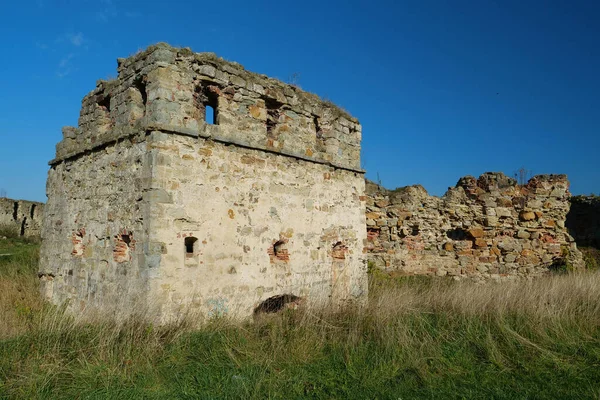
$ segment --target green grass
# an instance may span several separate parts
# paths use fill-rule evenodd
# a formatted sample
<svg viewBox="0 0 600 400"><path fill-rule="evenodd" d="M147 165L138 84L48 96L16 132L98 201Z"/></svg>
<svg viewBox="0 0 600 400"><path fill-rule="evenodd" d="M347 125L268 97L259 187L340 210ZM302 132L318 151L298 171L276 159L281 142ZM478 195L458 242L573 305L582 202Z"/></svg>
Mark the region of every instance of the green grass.
<svg viewBox="0 0 600 400"><path fill-rule="evenodd" d="M436 279L409 278L395 279L377 273L372 275L370 302L364 309L328 310L291 310L243 324L217 319L197 328L192 321L166 326L154 326L134 317L121 322L100 320L90 323L76 321L38 300L35 274L38 245L16 241L9 245L18 255L10 262L0 261L0 318L15 325L9 330L0 328L0 398L93 399L264 399L400 399L481 399L591 399L600 397L600 277L597 273L571 274L515 283L475 285ZM30 309L26 316L10 302L22 295L23 291L31 292L19 304Z"/></svg>

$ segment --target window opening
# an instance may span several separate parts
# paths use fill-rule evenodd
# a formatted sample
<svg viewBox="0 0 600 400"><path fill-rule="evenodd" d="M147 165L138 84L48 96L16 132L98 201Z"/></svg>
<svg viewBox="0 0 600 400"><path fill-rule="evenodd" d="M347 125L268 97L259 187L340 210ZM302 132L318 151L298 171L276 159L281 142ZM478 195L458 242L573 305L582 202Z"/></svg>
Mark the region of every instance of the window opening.
<svg viewBox="0 0 600 400"><path fill-rule="evenodd" d="M131 238L129 234L122 234L121 237L122 241L129 247L131 242Z"/></svg>
<svg viewBox="0 0 600 400"><path fill-rule="evenodd" d="M145 107L147 102L146 81L147 80L146 76L139 76L133 83L134 87L140 92L142 99L143 104Z"/></svg>
<svg viewBox="0 0 600 400"><path fill-rule="evenodd" d="M208 82L205 82L198 85L195 90L194 95L194 99L198 112L199 117L198 120L201 120L208 124L216 125L218 118L218 105L219 87L212 85Z"/></svg>
<svg viewBox="0 0 600 400"><path fill-rule="evenodd" d="M108 95L98 101L98 106L103 107L106 111L107 113L110 112L110 96Z"/></svg>
<svg viewBox="0 0 600 400"><path fill-rule="evenodd" d="M22 222L20 232L20 236L24 236L25 235L25 231L26 225L27 217L25 217Z"/></svg>
<svg viewBox="0 0 600 400"><path fill-rule="evenodd" d="M206 106L205 104L205 122L208 124L216 124L215 111L215 110L211 105L207 104Z"/></svg>
<svg viewBox="0 0 600 400"><path fill-rule="evenodd" d="M281 108L283 104L275 100L270 98L265 98L265 106L267 110L267 121L266 119L267 136L273 138L274 136L274 132L275 128L278 124L281 113Z"/></svg>
<svg viewBox="0 0 600 400"><path fill-rule="evenodd" d="M194 255L195 245L198 239L194 237L187 237L184 239L185 251L186 257L191 257Z"/></svg>

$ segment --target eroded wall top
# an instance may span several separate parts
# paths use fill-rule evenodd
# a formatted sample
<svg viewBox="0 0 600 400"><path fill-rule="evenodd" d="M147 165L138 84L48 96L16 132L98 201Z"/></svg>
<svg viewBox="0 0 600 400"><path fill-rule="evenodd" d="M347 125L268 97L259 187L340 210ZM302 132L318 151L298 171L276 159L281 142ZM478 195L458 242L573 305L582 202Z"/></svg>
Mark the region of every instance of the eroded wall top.
<svg viewBox="0 0 600 400"><path fill-rule="evenodd" d="M212 53L194 53L188 49L177 49L161 43L126 59L118 59L118 77L110 81L98 81L96 88L83 99L78 127L63 127L63 139L57 146L57 155L51 164L125 137L131 137L147 131L155 130L209 138L218 141L275 152L353 170L360 170L360 153L361 127L357 120L336 106L296 87L268 77L247 71L239 64L223 60Z"/></svg>

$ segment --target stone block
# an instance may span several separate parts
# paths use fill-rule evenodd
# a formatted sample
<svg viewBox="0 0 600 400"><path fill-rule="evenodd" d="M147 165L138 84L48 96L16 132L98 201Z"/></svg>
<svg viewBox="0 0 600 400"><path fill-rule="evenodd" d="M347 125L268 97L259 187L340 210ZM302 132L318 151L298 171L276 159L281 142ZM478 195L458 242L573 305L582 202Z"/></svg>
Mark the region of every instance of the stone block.
<svg viewBox="0 0 600 400"><path fill-rule="evenodd" d="M477 227L475 227L468 230L468 232L472 238L479 238L483 237L484 233L484 232L483 228Z"/></svg>
<svg viewBox="0 0 600 400"><path fill-rule="evenodd" d="M523 221L531 221L536 219L536 215L534 212L530 211L523 211L519 214L519 218Z"/></svg>

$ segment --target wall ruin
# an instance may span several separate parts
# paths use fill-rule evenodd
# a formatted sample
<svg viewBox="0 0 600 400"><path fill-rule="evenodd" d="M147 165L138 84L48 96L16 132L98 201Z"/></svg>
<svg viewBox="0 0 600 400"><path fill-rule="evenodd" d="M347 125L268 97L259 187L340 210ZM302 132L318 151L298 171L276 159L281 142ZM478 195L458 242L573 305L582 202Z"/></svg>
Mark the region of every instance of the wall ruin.
<svg viewBox="0 0 600 400"><path fill-rule="evenodd" d="M429 195L421 185L411 186L389 191L371 182L367 182L367 246L368 258L376 267L405 274L421 274L479 279L491 278L496 279L544 274L552 267L566 264L576 268L582 266L581 255L564 225L570 204L569 184L565 175L536 175L524 186L517 185L516 181L500 173L485 173L477 179L469 176L462 178L440 198Z"/></svg>
<svg viewBox="0 0 600 400"><path fill-rule="evenodd" d="M246 317L281 298L340 305L366 298L366 262L363 248L366 237L364 226L364 180L360 165L361 128L358 121L337 107L295 87L245 70L241 65L225 61L210 53L198 53L159 44L127 59L118 59L118 79L98 82L96 89L83 99L78 127L65 127L48 175L46 211L43 224L40 269L43 295L56 304L67 304L72 310L142 303L149 305L160 319L168 319L185 310L198 311L207 316L224 315Z"/></svg>
<svg viewBox="0 0 600 400"><path fill-rule="evenodd" d="M35 202L22 200L15 200L7 198L0 198L0 228L10 230L15 236L30 237L39 237L41 228L44 204L39 202Z"/></svg>

